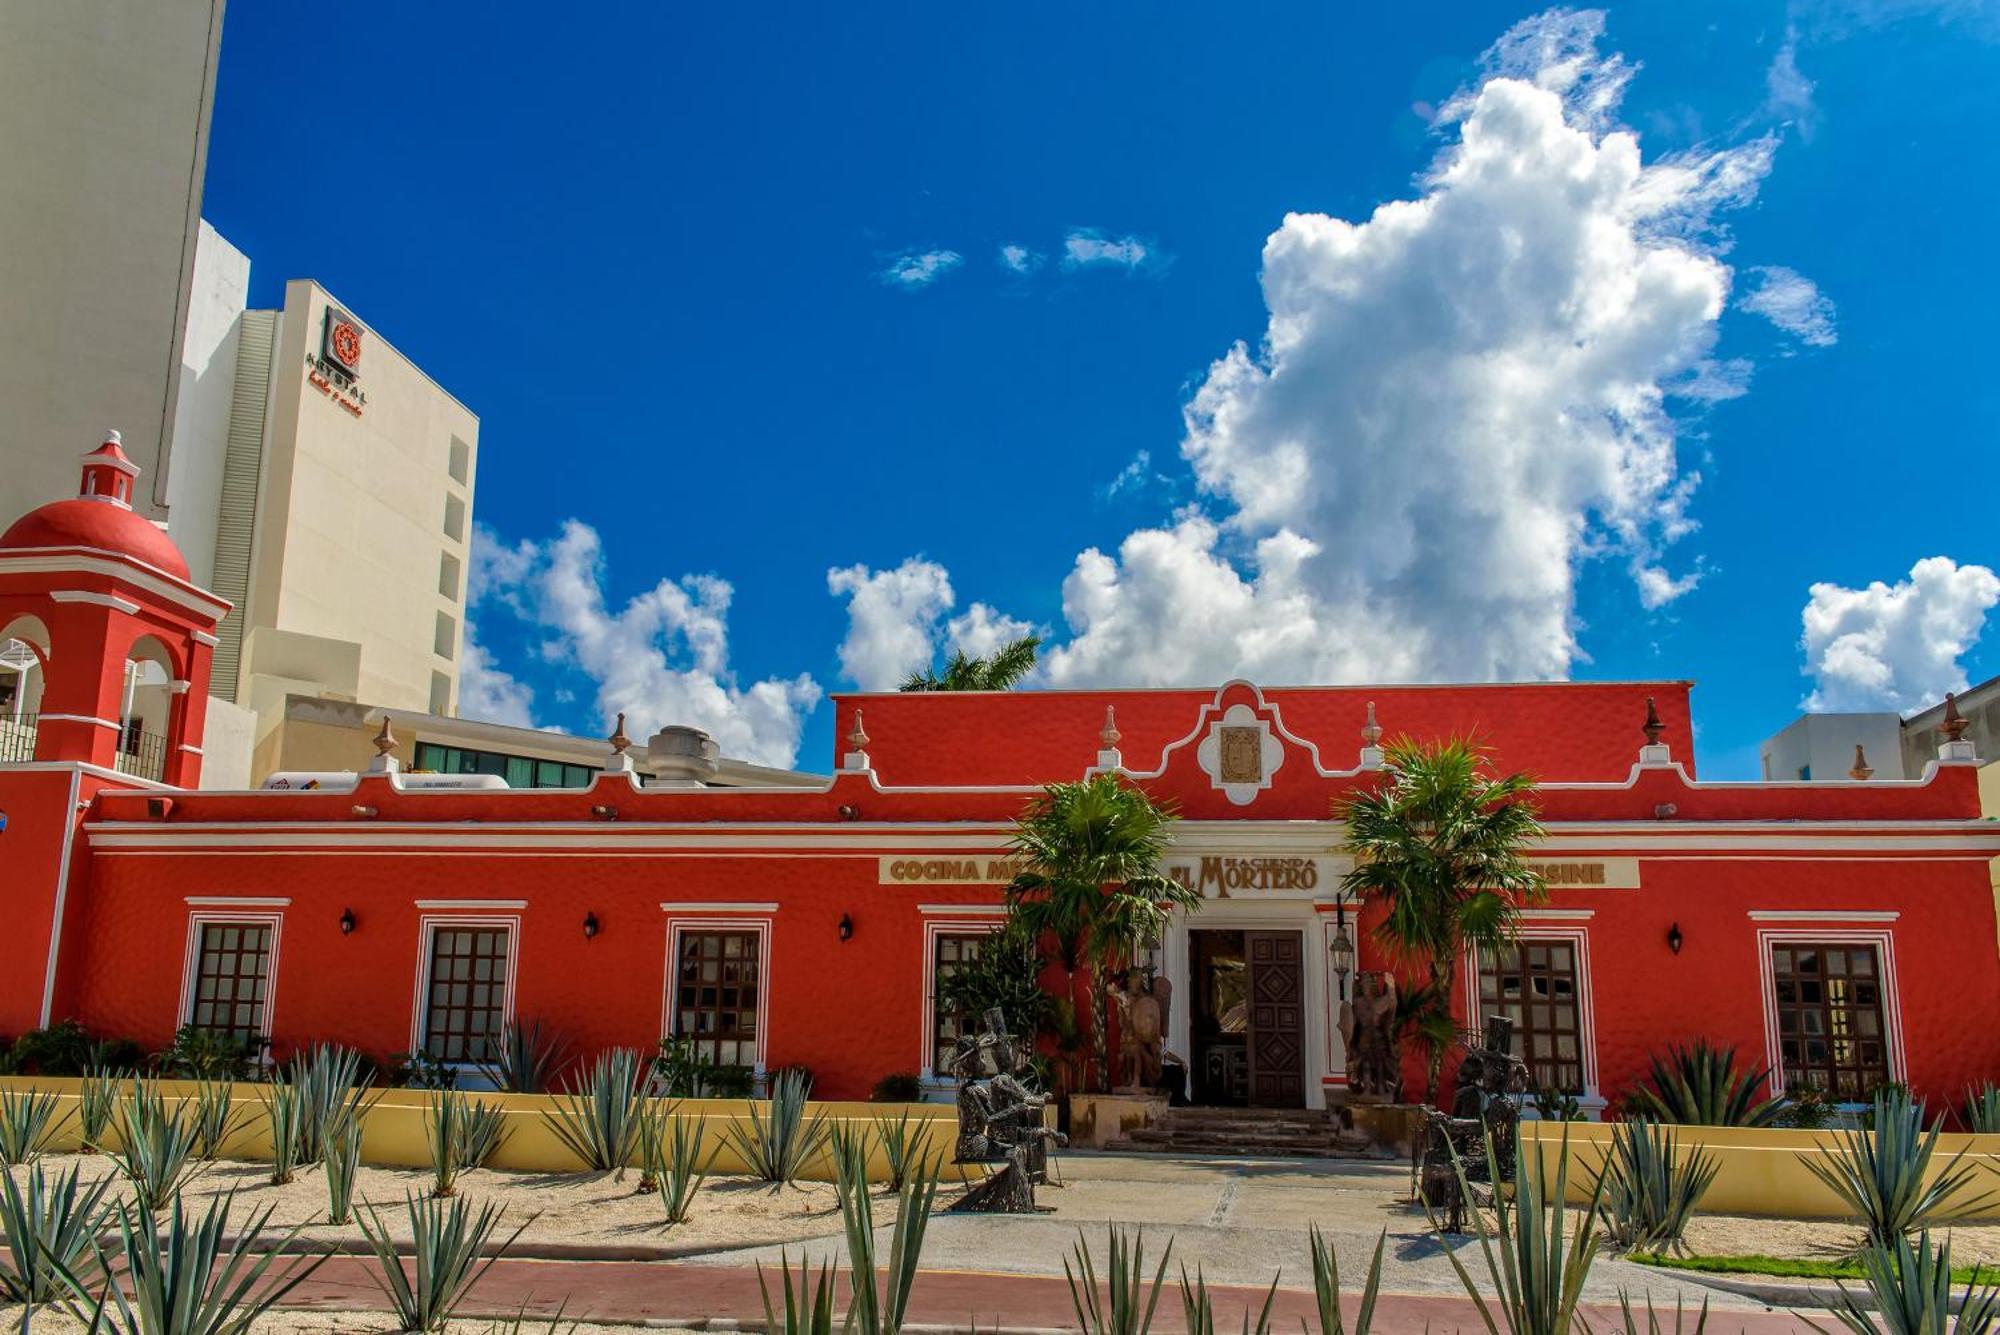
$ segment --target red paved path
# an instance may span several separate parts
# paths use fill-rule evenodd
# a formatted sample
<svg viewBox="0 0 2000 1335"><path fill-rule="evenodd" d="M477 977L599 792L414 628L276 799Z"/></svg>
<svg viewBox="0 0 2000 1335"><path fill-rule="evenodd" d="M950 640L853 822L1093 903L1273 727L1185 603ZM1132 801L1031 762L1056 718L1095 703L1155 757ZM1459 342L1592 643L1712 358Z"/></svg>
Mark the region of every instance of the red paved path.
<svg viewBox="0 0 2000 1335"><path fill-rule="evenodd" d="M756 1272L752 1267L671 1263L505 1260L495 1265L474 1291L468 1314L512 1313L526 1303L530 1311L551 1314L562 1304L571 1318L623 1321L724 1318L762 1325L764 1319ZM913 1323L994 1328L1076 1328L1068 1287L1064 1278L956 1271L925 1271L914 1288L908 1320ZM335 1256L291 1296L287 1305L339 1309L371 1309L383 1306L372 1260ZM1378 1306L1376 1329L1389 1335L1407 1331L1484 1331L1476 1309L1467 1298L1384 1294ZM1809 1329L1789 1313L1732 1309L1712 1314L1709 1329L1716 1335L1772 1335ZM1314 1311L1311 1291L1280 1289L1274 1308L1274 1329L1289 1330ZM1245 1303L1262 1303L1262 1290L1217 1287L1219 1326L1238 1327ZM1159 1306L1160 1328L1174 1332L1183 1328L1178 1288L1171 1278ZM1619 1322L1615 1309L1593 1309L1590 1322L1600 1330ZM1671 1331L1672 1310L1661 1314Z"/></svg>

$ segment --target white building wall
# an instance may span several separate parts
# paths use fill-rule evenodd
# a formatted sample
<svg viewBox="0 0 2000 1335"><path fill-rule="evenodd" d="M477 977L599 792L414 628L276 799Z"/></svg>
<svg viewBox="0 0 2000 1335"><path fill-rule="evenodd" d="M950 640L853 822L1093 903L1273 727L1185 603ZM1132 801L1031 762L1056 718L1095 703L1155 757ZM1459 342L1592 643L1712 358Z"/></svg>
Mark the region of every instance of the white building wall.
<svg viewBox="0 0 2000 1335"><path fill-rule="evenodd" d="M1760 750L1763 780L1780 782L1844 780L1849 777L1857 743L1863 747L1875 780L1910 778L1903 769L1902 722L1895 712L1804 714L1764 743Z"/></svg>
<svg viewBox="0 0 2000 1335"><path fill-rule="evenodd" d="M203 220L200 229L181 355L180 388L175 407L170 472L166 486L170 534L188 561L195 583L214 589L218 510L241 332L249 288L250 260Z"/></svg>
<svg viewBox="0 0 2000 1335"><path fill-rule="evenodd" d="M0 523L75 490L77 457L115 427L143 474L135 506L151 518L163 518L169 468L164 453L175 410L223 9L223 0L10 0L0 6L0 287L6 314L0 325Z"/></svg>

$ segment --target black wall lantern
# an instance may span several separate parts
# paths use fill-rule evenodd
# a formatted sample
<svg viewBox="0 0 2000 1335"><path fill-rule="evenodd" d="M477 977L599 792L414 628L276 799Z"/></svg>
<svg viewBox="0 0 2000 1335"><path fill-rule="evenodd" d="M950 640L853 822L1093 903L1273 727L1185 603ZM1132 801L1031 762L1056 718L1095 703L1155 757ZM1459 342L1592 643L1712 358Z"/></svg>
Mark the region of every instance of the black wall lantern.
<svg viewBox="0 0 2000 1335"><path fill-rule="evenodd" d="M1683 934L1676 921L1670 927L1666 937L1667 944L1671 952L1677 955L1681 952L1684 940Z"/></svg>
<svg viewBox="0 0 2000 1335"><path fill-rule="evenodd" d="M354 932L356 925L356 918L351 908L345 908L339 919L339 928L343 935L350 935Z"/></svg>
<svg viewBox="0 0 2000 1335"><path fill-rule="evenodd" d="M843 913L838 925L838 936L843 943L853 938L854 926L850 915Z"/></svg>
<svg viewBox="0 0 2000 1335"><path fill-rule="evenodd" d="M582 924L583 934L587 940L592 939L598 934L600 926L599 921L594 912L587 912Z"/></svg>

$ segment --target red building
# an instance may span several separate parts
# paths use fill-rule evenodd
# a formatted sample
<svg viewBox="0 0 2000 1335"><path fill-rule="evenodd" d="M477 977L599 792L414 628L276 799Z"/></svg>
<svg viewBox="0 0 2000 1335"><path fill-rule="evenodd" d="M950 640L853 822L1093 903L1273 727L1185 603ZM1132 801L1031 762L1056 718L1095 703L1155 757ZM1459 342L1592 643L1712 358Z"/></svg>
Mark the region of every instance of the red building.
<svg viewBox="0 0 2000 1335"><path fill-rule="evenodd" d="M1854 1094L1899 1079L1941 1103L2000 1071L2000 956L1988 869L2000 832L1980 819L1970 744L1951 741L1919 781L1700 783L1687 756L1688 682L1119 691L837 697L838 770L823 790L639 786L619 750L587 790L473 789L375 762L310 790L193 791L213 627L227 607L188 583L171 542L119 504L131 470L112 445L89 458L84 496L35 511L0 537L0 633L33 643L47 681L29 759L0 765L7 934L0 953L0 1034L74 1016L93 1032L163 1045L184 1022L270 1039L276 1053L326 1038L382 1054L422 1048L453 1061L508 1017L538 1018L589 1050L691 1034L712 1058L764 1068L806 1063L826 1096L862 1096L884 1074L932 1072L958 1018L938 1013L935 981L998 923L1010 824L1039 785L1113 768L1181 810L1173 867L1208 896L1202 912L1176 919L1152 962L1174 982L1168 1037L1205 1099L1322 1107L1346 1085L1335 938L1355 937L1362 971L1383 968L1367 910L1339 898L1345 862L1330 805L1379 766L1378 733L1480 738L1503 765L1539 775L1551 899L1528 913L1521 948L1464 963L1466 1020L1497 1009L1515 1016L1536 1078L1594 1104L1629 1087L1666 1043L1704 1035L1772 1068L1772 1086L1811 1081ZM166 671L165 781L135 777L125 748L135 654ZM1651 698L1664 729L1655 743L1641 733Z"/></svg>

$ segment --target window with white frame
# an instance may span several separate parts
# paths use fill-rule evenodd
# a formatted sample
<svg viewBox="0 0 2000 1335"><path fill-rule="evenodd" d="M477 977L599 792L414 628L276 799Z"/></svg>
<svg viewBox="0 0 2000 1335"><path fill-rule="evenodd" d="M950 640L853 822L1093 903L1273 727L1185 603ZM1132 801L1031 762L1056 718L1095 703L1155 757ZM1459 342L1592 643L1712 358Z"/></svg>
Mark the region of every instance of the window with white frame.
<svg viewBox="0 0 2000 1335"><path fill-rule="evenodd" d="M940 931L933 936L932 1072L950 1073L959 1041L978 1030L980 1017L967 1010L949 1004L947 995L950 978L963 966L977 961L993 932L976 928L952 931Z"/></svg>
<svg viewBox="0 0 2000 1335"><path fill-rule="evenodd" d="M185 1023L203 1031L238 1042L253 1050L261 1046L266 1028L266 1013L276 926L268 921L199 920L194 924L195 956Z"/></svg>
<svg viewBox="0 0 2000 1335"><path fill-rule="evenodd" d="M678 933L672 1026L675 1036L691 1040L697 1057L721 1066L754 1068L758 1060L759 1001L762 984L761 933L754 929L685 929Z"/></svg>
<svg viewBox="0 0 2000 1335"><path fill-rule="evenodd" d="M1811 1087L1845 1101L1865 1100L1893 1077L1884 1007L1884 985L1881 953L1874 942L1779 940L1770 943L1770 977L1777 1030L1777 1049L1783 1085L1787 1088Z"/></svg>
<svg viewBox="0 0 2000 1335"><path fill-rule="evenodd" d="M1479 951L1478 1004L1480 1018L1501 1014L1513 1020L1517 1054L1523 1059L1536 1086L1581 1096L1587 1091L1584 1063L1584 1021L1579 943L1574 939L1525 936L1517 942Z"/></svg>
<svg viewBox="0 0 2000 1335"><path fill-rule="evenodd" d="M432 926L429 943L422 1026L422 1049L435 1060L448 1063L474 1063L492 1060L496 1041L506 1021L512 938L512 926L488 923L440 923Z"/></svg>

